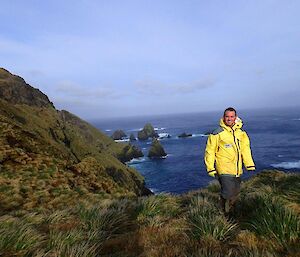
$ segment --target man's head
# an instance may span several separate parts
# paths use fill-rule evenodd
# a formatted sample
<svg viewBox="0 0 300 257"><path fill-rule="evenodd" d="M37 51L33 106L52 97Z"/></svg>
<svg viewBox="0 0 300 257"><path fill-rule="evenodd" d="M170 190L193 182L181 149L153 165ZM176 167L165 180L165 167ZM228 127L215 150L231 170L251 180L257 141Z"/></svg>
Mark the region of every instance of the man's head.
<svg viewBox="0 0 300 257"><path fill-rule="evenodd" d="M225 124L226 125L230 127L232 127L235 123L235 119L236 121L237 114L235 109L231 107L230 107L226 109L225 110L223 116L223 120Z"/></svg>

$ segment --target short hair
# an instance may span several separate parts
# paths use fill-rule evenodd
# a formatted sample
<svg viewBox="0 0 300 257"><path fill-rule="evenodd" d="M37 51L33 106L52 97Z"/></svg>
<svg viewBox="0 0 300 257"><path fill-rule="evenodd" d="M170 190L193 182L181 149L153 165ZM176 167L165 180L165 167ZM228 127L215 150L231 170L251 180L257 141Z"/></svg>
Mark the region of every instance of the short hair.
<svg viewBox="0 0 300 257"><path fill-rule="evenodd" d="M235 112L235 117L237 114L236 110L232 107L227 107L229 108L226 108L224 112L223 117L225 117L225 113L228 111L232 111Z"/></svg>

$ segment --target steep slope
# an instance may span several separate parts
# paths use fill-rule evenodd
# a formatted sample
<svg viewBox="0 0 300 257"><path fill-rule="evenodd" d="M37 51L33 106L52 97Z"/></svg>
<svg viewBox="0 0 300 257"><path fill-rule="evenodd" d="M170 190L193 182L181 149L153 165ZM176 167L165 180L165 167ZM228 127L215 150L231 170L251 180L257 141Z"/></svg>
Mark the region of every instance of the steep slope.
<svg viewBox="0 0 300 257"><path fill-rule="evenodd" d="M48 97L39 90L33 87L26 83L24 79L18 76L14 75L10 73L6 70L0 67L0 98L14 104L26 104L31 106L44 107L54 107L52 103L49 101Z"/></svg>
<svg viewBox="0 0 300 257"><path fill-rule="evenodd" d="M145 186L143 177L133 169L129 168L117 159L128 145L117 143L86 122L66 111L58 111L44 94L29 85L21 78L11 74L4 69L0 69L0 193L0 206L2 211L19 208L47 207L51 208L74 202L81 198L92 197L96 198L129 195L143 195L150 192Z"/></svg>

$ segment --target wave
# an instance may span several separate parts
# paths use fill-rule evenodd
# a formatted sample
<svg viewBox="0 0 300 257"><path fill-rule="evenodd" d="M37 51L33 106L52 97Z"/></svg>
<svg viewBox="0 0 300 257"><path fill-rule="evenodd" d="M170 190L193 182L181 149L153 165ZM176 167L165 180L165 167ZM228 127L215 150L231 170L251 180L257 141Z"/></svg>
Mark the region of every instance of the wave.
<svg viewBox="0 0 300 257"><path fill-rule="evenodd" d="M192 137L206 137L210 135L202 134L192 134Z"/></svg>
<svg viewBox="0 0 300 257"><path fill-rule="evenodd" d="M191 136L181 137L177 136L176 139L183 139L181 138L185 139L193 137L207 137L210 135L202 134L192 134Z"/></svg>
<svg viewBox="0 0 300 257"><path fill-rule="evenodd" d="M129 131L133 131L131 132L136 131L140 131L144 129L141 127L140 128L135 128L127 130ZM156 131L165 130L167 129L163 127L159 128L161 127L154 127L155 132Z"/></svg>
<svg viewBox="0 0 300 257"><path fill-rule="evenodd" d="M272 167L278 168L291 169L300 168L300 159L299 161L291 162L283 162L276 164L271 164Z"/></svg>
<svg viewBox="0 0 300 257"><path fill-rule="evenodd" d="M126 163L130 165L133 164L141 163L146 161L146 157L143 157L139 158L134 158L131 160L127 162Z"/></svg>
<svg viewBox="0 0 300 257"><path fill-rule="evenodd" d="M160 193L160 191L158 189L154 188L148 188L155 194Z"/></svg>
<svg viewBox="0 0 300 257"><path fill-rule="evenodd" d="M295 118L291 120L297 121L300 121L300 118Z"/></svg>
<svg viewBox="0 0 300 257"><path fill-rule="evenodd" d="M144 128L135 128L133 129L127 130L132 132L135 131L140 131Z"/></svg>
<svg viewBox="0 0 300 257"><path fill-rule="evenodd" d="M158 140L171 138L171 135L167 133L158 133L159 138L158 139Z"/></svg>
<svg viewBox="0 0 300 257"><path fill-rule="evenodd" d="M112 130L110 129L105 129L106 132L110 132Z"/></svg>

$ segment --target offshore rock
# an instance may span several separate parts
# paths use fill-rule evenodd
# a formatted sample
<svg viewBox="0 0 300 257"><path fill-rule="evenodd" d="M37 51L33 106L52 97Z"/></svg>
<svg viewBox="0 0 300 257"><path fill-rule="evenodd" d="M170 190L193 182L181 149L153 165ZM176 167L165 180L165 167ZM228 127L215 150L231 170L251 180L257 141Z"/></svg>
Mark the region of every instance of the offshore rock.
<svg viewBox="0 0 300 257"><path fill-rule="evenodd" d="M134 158L139 158L144 156L144 155L140 149L136 146L131 144L127 144L123 149L121 153L117 156L120 161L124 163L129 161L133 159Z"/></svg>
<svg viewBox="0 0 300 257"><path fill-rule="evenodd" d="M136 141L137 140L133 133L131 133L130 136L129 140L130 138L130 141Z"/></svg>
<svg viewBox="0 0 300 257"><path fill-rule="evenodd" d="M123 130L118 130L114 131L114 132L111 137L112 137L112 139L116 140L120 140L126 137L127 137L127 136Z"/></svg>
<svg viewBox="0 0 300 257"><path fill-rule="evenodd" d="M158 135L155 131L153 126L149 123L147 123L142 130L138 132L138 139L141 140L148 140L150 138L157 138L158 136Z"/></svg>
<svg viewBox="0 0 300 257"><path fill-rule="evenodd" d="M193 136L191 135L193 134L188 134L184 132L185 133L183 133L177 136L180 138L185 138Z"/></svg>
<svg viewBox="0 0 300 257"><path fill-rule="evenodd" d="M151 145L148 155L149 158L158 158L165 157L167 155L164 149L160 143L157 139L154 139Z"/></svg>

